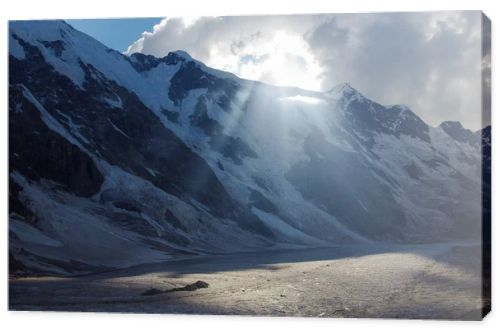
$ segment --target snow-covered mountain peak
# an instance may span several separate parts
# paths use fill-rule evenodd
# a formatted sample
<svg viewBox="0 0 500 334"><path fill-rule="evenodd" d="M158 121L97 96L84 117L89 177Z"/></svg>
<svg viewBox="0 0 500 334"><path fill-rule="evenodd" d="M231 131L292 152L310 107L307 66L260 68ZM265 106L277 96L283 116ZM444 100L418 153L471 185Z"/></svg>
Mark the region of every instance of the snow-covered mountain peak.
<svg viewBox="0 0 500 334"><path fill-rule="evenodd" d="M460 142L474 144L479 144L479 136L470 130L464 128L462 124L458 121L445 121L438 126L451 137L456 140Z"/></svg>
<svg viewBox="0 0 500 334"><path fill-rule="evenodd" d="M335 86L331 89L326 92L326 96L331 99L340 101L345 104L346 107L349 104L354 101L363 102L367 102L370 100L362 94L348 83L344 82L339 84Z"/></svg>
<svg viewBox="0 0 500 334"><path fill-rule="evenodd" d="M401 113L412 112L410 108L407 105L403 104L397 104L393 105L389 105L387 106L388 108L399 109Z"/></svg>
<svg viewBox="0 0 500 334"><path fill-rule="evenodd" d="M32 20L28 21L9 21L9 30L11 34L22 35L27 40L37 40L52 41L66 38L65 34L75 32L76 30L63 20Z"/></svg>
<svg viewBox="0 0 500 334"><path fill-rule="evenodd" d="M347 96L351 96L355 94L361 94L347 82L343 82L335 86L331 89L327 91L327 93L333 96L340 96L338 97Z"/></svg>
<svg viewBox="0 0 500 334"><path fill-rule="evenodd" d="M438 126L444 129L464 129L463 125L458 121L444 121Z"/></svg>
<svg viewBox="0 0 500 334"><path fill-rule="evenodd" d="M172 55L176 55L178 57L183 59L187 61L191 61L194 59L185 51L181 50L178 50L170 52L169 53L167 56L167 57Z"/></svg>

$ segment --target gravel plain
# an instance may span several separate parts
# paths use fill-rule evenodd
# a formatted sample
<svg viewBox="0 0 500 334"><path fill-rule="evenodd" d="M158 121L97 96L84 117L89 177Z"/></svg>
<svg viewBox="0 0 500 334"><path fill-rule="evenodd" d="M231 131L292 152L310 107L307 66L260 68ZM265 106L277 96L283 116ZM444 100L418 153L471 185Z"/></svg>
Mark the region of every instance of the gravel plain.
<svg viewBox="0 0 500 334"><path fill-rule="evenodd" d="M207 256L146 265L104 273L74 277L10 278L9 283L9 310L41 310L64 311L166 313L244 315L275 316L403 318L460 319L481 320L481 255L479 246L444 244L407 246L391 245L352 246ZM199 281L209 283L196 290L184 289ZM147 291L162 291L166 293L144 293Z"/></svg>

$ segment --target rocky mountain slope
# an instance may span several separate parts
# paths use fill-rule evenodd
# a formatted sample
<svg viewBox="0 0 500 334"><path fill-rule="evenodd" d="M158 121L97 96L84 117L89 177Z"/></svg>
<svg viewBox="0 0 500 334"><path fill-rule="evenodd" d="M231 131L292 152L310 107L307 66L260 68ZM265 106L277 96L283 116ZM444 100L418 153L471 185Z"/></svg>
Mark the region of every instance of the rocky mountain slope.
<svg viewBox="0 0 500 334"><path fill-rule="evenodd" d="M17 21L9 23L9 166L10 256L11 272L46 272L62 274L88 272L199 254L237 252L261 249L311 247L364 242L426 242L479 238L481 217L481 134L464 129L458 122L446 122L435 128L428 125L404 105L383 106L367 98L346 83L325 92L314 92L288 87L279 87L241 79L231 74L209 68L180 50L161 58L140 54L126 56L108 48L62 21Z"/></svg>

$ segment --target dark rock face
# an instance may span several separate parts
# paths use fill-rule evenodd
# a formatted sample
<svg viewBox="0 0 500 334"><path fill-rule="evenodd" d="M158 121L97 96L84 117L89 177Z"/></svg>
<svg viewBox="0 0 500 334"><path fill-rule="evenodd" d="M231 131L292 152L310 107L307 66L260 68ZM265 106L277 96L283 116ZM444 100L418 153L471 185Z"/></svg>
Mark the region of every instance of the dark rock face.
<svg viewBox="0 0 500 334"><path fill-rule="evenodd" d="M52 49L54 53L57 57L61 57L63 50L64 52L65 46L63 45L65 45L64 41L60 40L55 40L57 41L39 41L46 47Z"/></svg>
<svg viewBox="0 0 500 334"><path fill-rule="evenodd" d="M399 138L400 135L407 135L413 138L417 138L430 144L429 129L428 125L424 122L415 114L405 106L396 105L389 107L383 106L364 97L352 88L343 93L344 100L351 100L346 109L348 116L346 120L348 124L347 128L355 129L369 137L375 133L383 133L393 135ZM359 94L359 98L352 97ZM371 141L366 144L374 143Z"/></svg>
<svg viewBox="0 0 500 334"><path fill-rule="evenodd" d="M204 133L208 136L216 136L222 134L223 129L222 125L217 122L217 121L212 119L208 114L206 103L206 96L200 96L194 110L194 113L190 117L190 122L192 126L195 126L203 130Z"/></svg>
<svg viewBox="0 0 500 334"><path fill-rule="evenodd" d="M491 194L492 196L491 181L491 126L488 126L477 132L481 135L482 165L482 185L481 189L482 205L482 255L483 299L485 302L484 309L487 310L491 309L491 250L492 228L491 226L492 214L491 210L492 206Z"/></svg>
<svg viewBox="0 0 500 334"><path fill-rule="evenodd" d="M214 151L220 152L224 157L229 158L237 165L242 165L245 158L258 158L258 155L241 139L237 137L233 137L222 134L210 138L209 143L211 147Z"/></svg>
<svg viewBox="0 0 500 334"><path fill-rule="evenodd" d="M429 127L417 115L407 108L403 106L393 106L389 108L384 108L384 111L377 115L378 119L383 123L387 132L397 136L400 134L407 135L413 138L417 138L430 144Z"/></svg>
<svg viewBox="0 0 500 334"><path fill-rule="evenodd" d="M482 154L483 178L487 181L491 183L491 126L488 126L481 130L480 131L481 136Z"/></svg>
<svg viewBox="0 0 500 334"><path fill-rule="evenodd" d="M179 113L175 112L165 109L162 108L160 111L163 115L165 115L170 122L175 123L177 124L178 122L179 117Z"/></svg>
<svg viewBox="0 0 500 334"><path fill-rule="evenodd" d="M151 55L147 55L139 53L135 53L126 58L131 64L138 72L146 72L154 68L163 63L167 65L174 65L191 60L190 56L180 51L175 52L171 52L166 56L162 58L158 58Z"/></svg>
<svg viewBox="0 0 500 334"><path fill-rule="evenodd" d="M69 118L73 121L82 135L93 140L83 144L88 151L149 181L164 190L178 196L187 198L192 197L211 208L216 215L223 216L231 215L233 204L224 188L206 162L161 124L158 118L145 107L137 96L114 82L109 80L91 65L80 62L80 66L85 73L84 90L78 87L66 77L59 74L44 60L38 49L18 38L19 43L23 45L28 61L10 57L10 85L25 84L35 96L44 97L40 102L54 118L70 130ZM44 170L56 181L68 183L79 195L91 195L97 191L102 179L92 166L90 157L87 162L81 150L51 131L48 135L39 136L43 142L34 142L32 146L25 145L26 137L12 131L11 144L30 155L40 145L49 148L53 154L40 154L35 171ZM23 122L39 122L35 124L18 124L17 117L11 117L11 129L20 129L44 128L43 122L32 118L40 113L33 109L31 113L19 114L29 118ZM12 108L16 107L20 94L12 91ZM14 163L11 167L19 169L32 177L37 177ZM106 99L115 101L121 108L109 104ZM73 169L79 173L74 176L69 171ZM39 138L34 134L25 134L34 138ZM51 170L49 166L51 161L55 164ZM11 115L16 115L13 108Z"/></svg>
<svg viewBox="0 0 500 334"><path fill-rule="evenodd" d="M488 126L481 130L480 131L481 138L482 158L482 211L483 233L483 242L489 244L491 248L491 208L492 204L491 199L491 132L491 126Z"/></svg>
<svg viewBox="0 0 500 334"><path fill-rule="evenodd" d="M218 101L223 109L228 107L229 102L238 90L238 86L233 82L219 78L201 69L199 64L191 60L184 60L180 68L176 73L171 80L171 84L168 93L171 100L177 105L181 104L182 101L187 95L190 90L201 88L206 88L209 94L218 93L225 97L220 97ZM179 57L175 53L174 56Z"/></svg>
<svg viewBox="0 0 500 334"><path fill-rule="evenodd" d="M209 137L209 146L215 151L221 153L224 157L232 159L235 164L241 165L244 158L258 158L257 154L240 138L230 136L223 134L223 126L209 116L206 104L208 99L204 96L200 96L196 105L194 112L190 117L190 121L191 125L198 127Z"/></svg>
<svg viewBox="0 0 500 334"><path fill-rule="evenodd" d="M9 116L9 129L10 171L15 170L32 180L50 179L64 186L66 190L80 196L90 196L98 192L103 181L103 177L91 158L78 147L47 127L40 117L40 111L23 95L23 86L11 86L10 93Z"/></svg>
<svg viewBox="0 0 500 334"><path fill-rule="evenodd" d="M162 61L162 59L149 55L147 55L139 53L135 53L131 55L130 56L129 61L136 70L140 72L144 72L149 70L159 65Z"/></svg>
<svg viewBox="0 0 500 334"><path fill-rule="evenodd" d="M9 180L9 214L19 217L24 221L30 224L36 226L37 221L37 217L32 211L29 207L26 201L21 194L23 188L19 185L10 177Z"/></svg>

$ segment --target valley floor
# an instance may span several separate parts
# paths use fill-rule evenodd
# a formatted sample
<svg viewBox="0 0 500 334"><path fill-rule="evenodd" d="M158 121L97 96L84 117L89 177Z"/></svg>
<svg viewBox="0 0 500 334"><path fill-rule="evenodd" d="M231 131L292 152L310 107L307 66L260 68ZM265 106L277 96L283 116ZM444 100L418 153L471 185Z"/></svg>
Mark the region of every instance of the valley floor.
<svg viewBox="0 0 500 334"><path fill-rule="evenodd" d="M435 245L401 246L356 246L250 253L203 257L142 266L100 274L67 278L46 277L9 279L9 306L11 310L96 311L115 312L217 314L284 316L418 318L481 319L481 301L480 250L479 246L440 244ZM209 287L190 291L172 291L158 294L142 295L152 288L164 291L183 287L199 280L209 283Z"/></svg>

